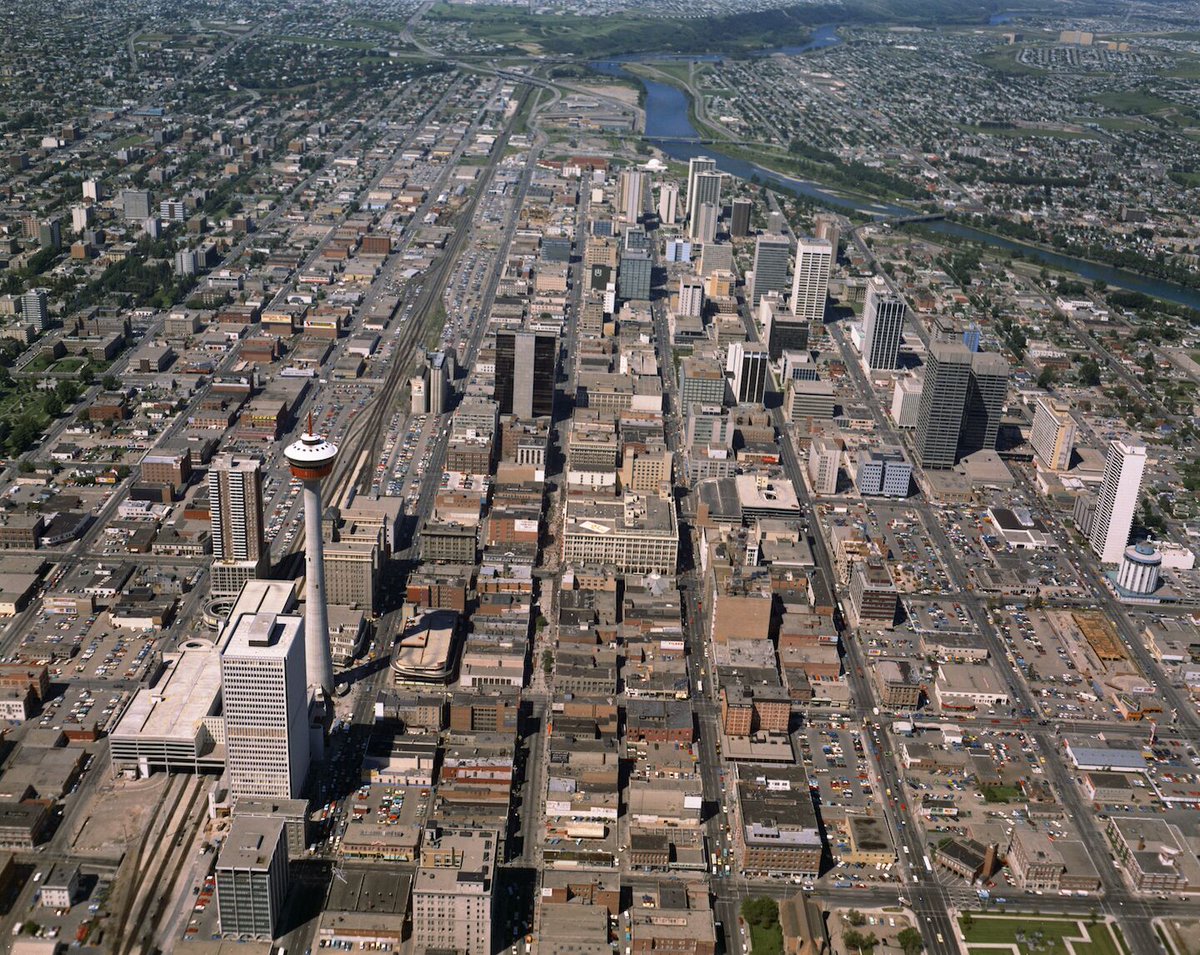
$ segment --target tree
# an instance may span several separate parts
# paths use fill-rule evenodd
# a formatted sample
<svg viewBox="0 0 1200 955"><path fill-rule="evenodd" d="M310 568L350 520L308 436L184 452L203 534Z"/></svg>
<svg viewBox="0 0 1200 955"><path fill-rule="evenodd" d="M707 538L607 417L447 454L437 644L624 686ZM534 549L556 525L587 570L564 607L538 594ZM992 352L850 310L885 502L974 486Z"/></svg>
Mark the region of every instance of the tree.
<svg viewBox="0 0 1200 955"><path fill-rule="evenodd" d="M973 914L968 911L963 914L961 921L964 928L969 930L974 924Z"/></svg>
<svg viewBox="0 0 1200 955"><path fill-rule="evenodd" d="M771 928L778 924L778 904L774 899L763 897L746 899L741 906L741 915L749 924L765 928Z"/></svg>
<svg viewBox="0 0 1200 955"><path fill-rule="evenodd" d="M104 376L102 380L102 386L107 391L116 391L120 386L120 382L115 374L109 373Z"/></svg>
<svg viewBox="0 0 1200 955"><path fill-rule="evenodd" d="M62 414L63 410L63 406L62 402L55 393L51 393L45 399L43 403L43 411L52 418L56 418Z"/></svg>
<svg viewBox="0 0 1200 955"><path fill-rule="evenodd" d="M1089 387L1099 386L1101 379L1099 363L1093 358L1089 357L1081 361L1077 369L1077 377L1080 384Z"/></svg>
<svg viewBox="0 0 1200 955"><path fill-rule="evenodd" d="M860 927L866 923L866 918L861 912L856 909L851 909L847 916L847 920L851 926Z"/></svg>
<svg viewBox="0 0 1200 955"><path fill-rule="evenodd" d="M868 953L873 951L878 941L877 937L872 933L864 934L855 929L850 929L844 933L843 940L847 949L854 952Z"/></svg>
<svg viewBox="0 0 1200 955"><path fill-rule="evenodd" d="M55 390L55 394L64 406L74 404L78 399L79 390L77 385L72 381L63 379L59 381Z"/></svg>
<svg viewBox="0 0 1200 955"><path fill-rule="evenodd" d="M1056 373L1054 367L1046 366L1041 372L1037 380L1038 387L1048 391L1054 385L1056 378Z"/></svg>
<svg viewBox="0 0 1200 955"><path fill-rule="evenodd" d="M901 931L897 936L897 941L905 955L918 955L923 949L923 941L920 933L916 928L908 927ZM964 927L968 927L966 923L966 919L964 916Z"/></svg>

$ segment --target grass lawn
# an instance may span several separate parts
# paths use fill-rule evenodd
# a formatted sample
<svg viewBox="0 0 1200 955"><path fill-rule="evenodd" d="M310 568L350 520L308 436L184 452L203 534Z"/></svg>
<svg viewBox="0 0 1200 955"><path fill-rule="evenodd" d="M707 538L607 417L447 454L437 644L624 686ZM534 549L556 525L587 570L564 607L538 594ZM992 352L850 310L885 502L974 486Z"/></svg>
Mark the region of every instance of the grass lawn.
<svg viewBox="0 0 1200 955"><path fill-rule="evenodd" d="M1018 951L1032 955L1066 955L1068 949L1064 939L1082 939L1086 933L1086 940L1073 942L1073 949L1076 955L1126 955L1126 949L1117 941L1108 925L1101 923L1090 925L1084 920L1042 919L1028 916L995 918L975 916L969 929L963 928L961 918L959 923L970 950L976 953L986 952L982 946L1007 944L1018 946ZM1022 934L1023 941L1018 942L1017 935ZM1037 940L1036 933L1040 933L1040 944Z"/></svg>
<svg viewBox="0 0 1200 955"><path fill-rule="evenodd" d="M1092 97L1094 101L1114 111L1132 114L1146 115L1164 110L1177 108L1176 104L1160 97L1143 88L1120 92L1102 93Z"/></svg>
<svg viewBox="0 0 1200 955"><path fill-rule="evenodd" d="M681 87L688 82L690 75L690 68L688 62L672 61L652 61L647 64L659 71L678 80Z"/></svg>
<svg viewBox="0 0 1200 955"><path fill-rule="evenodd" d="M751 949L752 955L781 955L783 948L783 940L781 927L777 924L769 928L754 925L750 925L751 937Z"/></svg>
<svg viewBox="0 0 1200 955"><path fill-rule="evenodd" d="M1147 123L1139 118L1125 118L1105 116L1096 116L1094 117L1076 117L1071 121L1080 124L1093 124L1103 129L1113 131L1125 131L1148 128Z"/></svg>
<svg viewBox="0 0 1200 955"><path fill-rule="evenodd" d="M275 38L282 42L310 45L366 50L378 48L380 44L375 42L326 37L321 37L298 35L281 35Z"/></svg>
<svg viewBox="0 0 1200 955"><path fill-rule="evenodd" d="M1016 57L1016 47L983 54L976 57L976 61L989 68L998 72L1014 75L1042 75L1044 71L1036 67L1017 62Z"/></svg>
<svg viewBox="0 0 1200 955"><path fill-rule="evenodd" d="M973 134L1011 138L1036 137L1062 139L1074 139L1097 138L1097 134L1092 131L1080 131L1052 128L962 126L963 131Z"/></svg>
<svg viewBox="0 0 1200 955"><path fill-rule="evenodd" d="M1014 801L1021 798L1021 793L1016 787L1006 786L993 786L989 787L984 787L982 791L984 796L985 802L994 803L1005 803Z"/></svg>

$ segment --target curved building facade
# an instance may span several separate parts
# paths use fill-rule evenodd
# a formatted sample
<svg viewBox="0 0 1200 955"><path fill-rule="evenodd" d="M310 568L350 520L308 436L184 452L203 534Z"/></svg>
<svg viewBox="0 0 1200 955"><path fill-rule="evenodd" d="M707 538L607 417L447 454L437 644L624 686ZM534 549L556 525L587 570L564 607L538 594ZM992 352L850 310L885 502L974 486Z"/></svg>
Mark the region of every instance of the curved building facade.
<svg viewBox="0 0 1200 955"><path fill-rule="evenodd" d="M1162 554L1146 540L1125 549L1117 580L1120 589L1131 594L1146 595L1153 593L1158 586L1162 562Z"/></svg>

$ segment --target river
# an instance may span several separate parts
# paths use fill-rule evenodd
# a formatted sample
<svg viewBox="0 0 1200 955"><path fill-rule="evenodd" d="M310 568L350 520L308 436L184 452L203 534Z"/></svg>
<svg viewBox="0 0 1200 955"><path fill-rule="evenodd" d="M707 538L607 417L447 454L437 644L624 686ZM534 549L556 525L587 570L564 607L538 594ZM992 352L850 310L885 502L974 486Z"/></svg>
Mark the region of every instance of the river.
<svg viewBox="0 0 1200 955"><path fill-rule="evenodd" d="M602 74L637 80L645 89L646 139L671 158L685 162L700 155L712 157L721 171L745 180L755 179L777 190L789 192L842 212L881 216L904 216L919 211L899 204L853 196L817 182L788 176L724 153L714 146L701 143L701 136L689 120L687 95L676 87L634 75L624 68L628 62L663 60L719 60L717 55L698 56L641 54L590 63L592 69ZM933 231L1014 252L1052 268L1072 272L1090 281L1101 282L1200 310L1200 291L1053 252L952 222L937 221L923 224ZM793 54L838 44L837 25L818 27L809 43L799 46L759 51L754 55Z"/></svg>

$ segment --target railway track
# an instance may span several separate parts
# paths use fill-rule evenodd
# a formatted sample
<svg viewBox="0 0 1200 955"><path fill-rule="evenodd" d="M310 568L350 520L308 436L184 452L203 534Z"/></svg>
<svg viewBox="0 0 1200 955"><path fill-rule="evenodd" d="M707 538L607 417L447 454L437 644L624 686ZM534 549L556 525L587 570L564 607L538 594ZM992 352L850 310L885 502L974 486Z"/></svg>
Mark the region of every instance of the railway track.
<svg viewBox="0 0 1200 955"><path fill-rule="evenodd" d="M480 197L487 192L495 173L496 163L491 163L480 178L470 200L459 213L457 226L451 241L425 275L415 303L413 317L399 331L391 365L382 387L348 427L331 475L325 482L324 497L330 501L339 500L352 486L361 492L369 491L372 481L372 465L377 460L388 420L395 409L416 357L415 346L427 331L445 290L448 277L470 232ZM511 135L511 122L494 147L495 155L502 155ZM301 551L304 538L299 534L284 553L284 557ZM532 89L527 85L523 99L532 95ZM517 116L522 111L519 107L512 115Z"/></svg>

